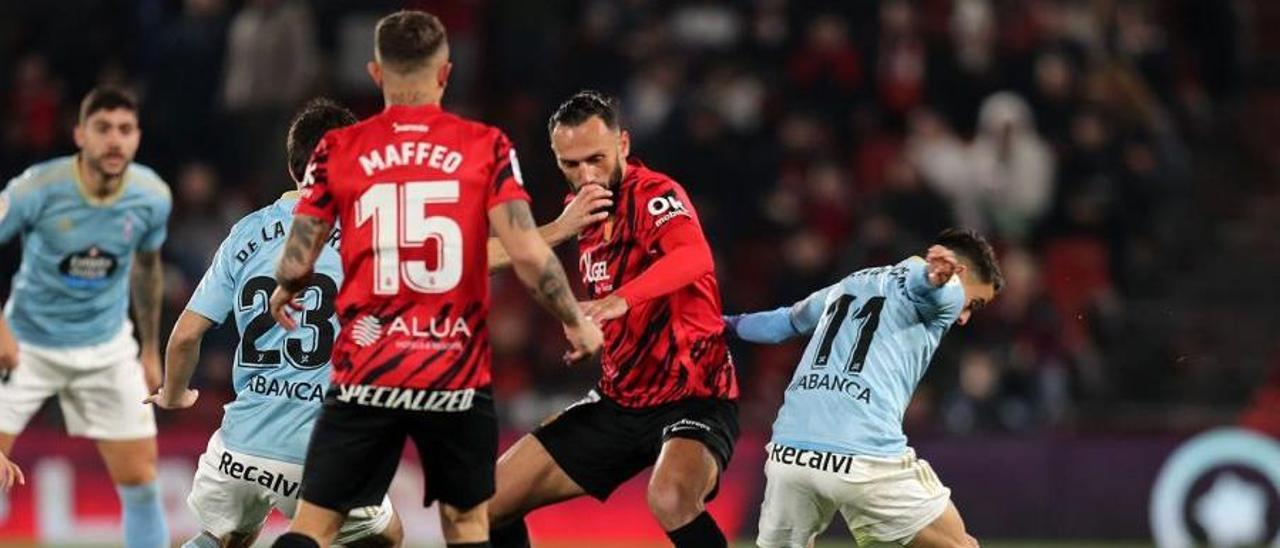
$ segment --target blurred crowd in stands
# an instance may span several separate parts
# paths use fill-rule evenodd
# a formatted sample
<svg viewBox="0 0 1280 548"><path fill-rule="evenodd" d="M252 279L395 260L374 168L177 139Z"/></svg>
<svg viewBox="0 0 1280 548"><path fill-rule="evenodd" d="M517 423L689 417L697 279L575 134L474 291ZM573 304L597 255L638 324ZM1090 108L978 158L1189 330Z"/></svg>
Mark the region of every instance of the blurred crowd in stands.
<svg viewBox="0 0 1280 548"><path fill-rule="evenodd" d="M347 0L62 0L55 2L5 2L0 14L0 174L8 179L30 163L70 151L76 101L93 83L114 82L134 88L143 99L141 161L156 167L174 189L175 209L166 250L168 318L179 312L229 226L243 214L271 202L290 185L283 158L286 121L306 98L326 94L366 116L380 109L381 97L365 73L376 18L403 5L427 9L445 20L455 66L445 107L502 127L515 141L540 221L557 216L566 188L550 156L544 121L562 98L587 86L619 96L635 157L681 181L691 195L715 251L726 313L785 306L855 270L894 262L923 250L937 231L958 224L980 228L996 243L1009 284L992 306L947 338L906 417L909 432L963 435L1108 425L1116 406L1186 400L1186 383L1220 383L1195 392L1207 403L1244 404L1251 373L1202 372L1217 363L1179 320L1180 272L1193 272L1205 246L1206 206L1197 200L1196 152L1247 93L1248 7L1267 2L1102 0L453 0L396 2ZM527 428L587 390L598 370L561 365L561 338L509 275L497 275L490 325L502 412L512 427ZM804 342L774 347L733 345L743 386L743 427L762 431L771 421ZM235 332L224 328L207 341L199 377L205 400L198 412L163 420L210 424L230 392L228 371ZM1242 151L1214 158L1219 163L1249 165ZM5 265L17 264L12 244L4 253ZM568 265L576 264L576 250L562 247Z"/></svg>

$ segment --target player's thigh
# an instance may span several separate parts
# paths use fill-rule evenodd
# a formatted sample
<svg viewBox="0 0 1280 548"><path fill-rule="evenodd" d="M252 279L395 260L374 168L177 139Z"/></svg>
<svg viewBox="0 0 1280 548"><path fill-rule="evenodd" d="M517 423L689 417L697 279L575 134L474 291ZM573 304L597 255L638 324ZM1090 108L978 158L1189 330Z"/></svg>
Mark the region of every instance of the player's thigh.
<svg viewBox="0 0 1280 548"><path fill-rule="evenodd" d="M12 446L13 440L25 427L29 421L39 410L45 401L59 392L69 381L69 373L42 358L42 353L19 346L18 367L12 371L8 381L0 381L0 449L7 453Z"/></svg>
<svg viewBox="0 0 1280 548"><path fill-rule="evenodd" d="M130 440L155 437L157 432L153 408L148 404L141 403L149 395L140 365L135 358L130 357L104 367L78 373L59 394L60 405L70 434L101 441Z"/></svg>
<svg viewBox="0 0 1280 548"><path fill-rule="evenodd" d="M306 457L306 466L303 473L302 501L343 516L353 508L377 505L382 501L398 466L405 439L405 425L395 410L367 407L327 399L314 426ZM300 516L306 504L301 504L298 511Z"/></svg>
<svg viewBox="0 0 1280 548"><path fill-rule="evenodd" d="M906 545L913 548L975 548L979 545L976 540L967 533L962 519L954 503L949 502L943 513L931 523L914 536L915 537Z"/></svg>
<svg viewBox="0 0 1280 548"><path fill-rule="evenodd" d="M483 502L466 508L461 508L442 501L439 507L442 531L445 541L451 545L456 544L479 543L487 541L489 536L489 525L487 504Z"/></svg>
<svg viewBox="0 0 1280 548"><path fill-rule="evenodd" d="M887 543L901 545L909 544L913 539L945 513L950 504L950 490L944 486L925 460L916 458L914 451L909 448L901 455L893 457L856 456L845 472L837 475L842 481L823 485L829 489L828 496L840 501L841 509L850 530L861 546Z"/></svg>
<svg viewBox="0 0 1280 548"><path fill-rule="evenodd" d="M497 460L495 477L496 491L488 506L490 519L493 526L500 526L520 517L535 509L584 495L585 491L562 470L539 440L534 435L524 435Z"/></svg>
<svg viewBox="0 0 1280 548"><path fill-rule="evenodd" d="M246 468L246 457L227 450L222 445L219 432L215 432L211 437L204 453L199 457L187 503L203 530L224 542L234 545L239 542L251 544L267 518L273 506L270 490L258 483L244 479L243 472ZM243 477L233 477L233 473L239 473ZM267 467L270 471L276 467Z"/></svg>
<svg viewBox="0 0 1280 548"><path fill-rule="evenodd" d="M762 502L758 528L757 545L764 548L802 548L810 546L816 536L829 525L838 507L835 502L825 497L814 485L818 472L804 467L780 463L768 460L765 466L766 484L764 498Z"/></svg>
<svg viewBox="0 0 1280 548"><path fill-rule="evenodd" d="M696 399L673 403L660 420L662 446L650 484L651 496L654 489L682 487L682 495L687 494L684 489L691 490L699 502L712 499L718 488L719 475L728 467L739 432L736 403L727 400L709 399Z"/></svg>

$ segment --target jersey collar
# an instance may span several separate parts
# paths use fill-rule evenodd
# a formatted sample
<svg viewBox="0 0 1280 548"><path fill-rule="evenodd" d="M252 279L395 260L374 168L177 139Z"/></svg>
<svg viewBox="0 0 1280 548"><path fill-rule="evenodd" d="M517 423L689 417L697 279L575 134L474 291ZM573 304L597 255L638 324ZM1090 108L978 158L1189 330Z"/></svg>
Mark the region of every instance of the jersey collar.
<svg viewBox="0 0 1280 548"><path fill-rule="evenodd" d="M101 207L108 206L116 202L123 195L129 179L128 176L131 165L126 167L121 176L121 185L111 194L104 197L96 197L86 186L81 177L79 165L81 158L80 154L76 154L72 156L71 168L76 188L81 196L90 206L97 207Z"/></svg>

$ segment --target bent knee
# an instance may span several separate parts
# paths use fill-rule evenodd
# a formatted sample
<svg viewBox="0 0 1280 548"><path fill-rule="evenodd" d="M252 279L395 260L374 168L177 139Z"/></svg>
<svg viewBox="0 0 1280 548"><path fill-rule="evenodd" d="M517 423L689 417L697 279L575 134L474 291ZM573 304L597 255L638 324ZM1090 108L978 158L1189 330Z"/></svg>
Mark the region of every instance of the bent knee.
<svg viewBox="0 0 1280 548"><path fill-rule="evenodd" d="M647 492L647 503L654 516L668 529L680 526L695 518L704 509L702 500L694 490L676 483L668 481L651 483Z"/></svg>

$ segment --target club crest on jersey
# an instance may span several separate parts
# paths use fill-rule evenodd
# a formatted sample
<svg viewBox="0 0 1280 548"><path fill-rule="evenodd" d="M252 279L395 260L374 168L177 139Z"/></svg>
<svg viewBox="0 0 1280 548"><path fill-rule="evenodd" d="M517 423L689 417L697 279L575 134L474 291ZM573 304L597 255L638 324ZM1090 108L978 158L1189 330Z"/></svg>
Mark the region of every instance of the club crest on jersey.
<svg viewBox="0 0 1280 548"><path fill-rule="evenodd" d="M655 227L660 227L678 216L691 216L684 203L676 195L675 190L670 190L662 195L650 199L647 204L647 210L650 215L656 218L655 223Z"/></svg>

